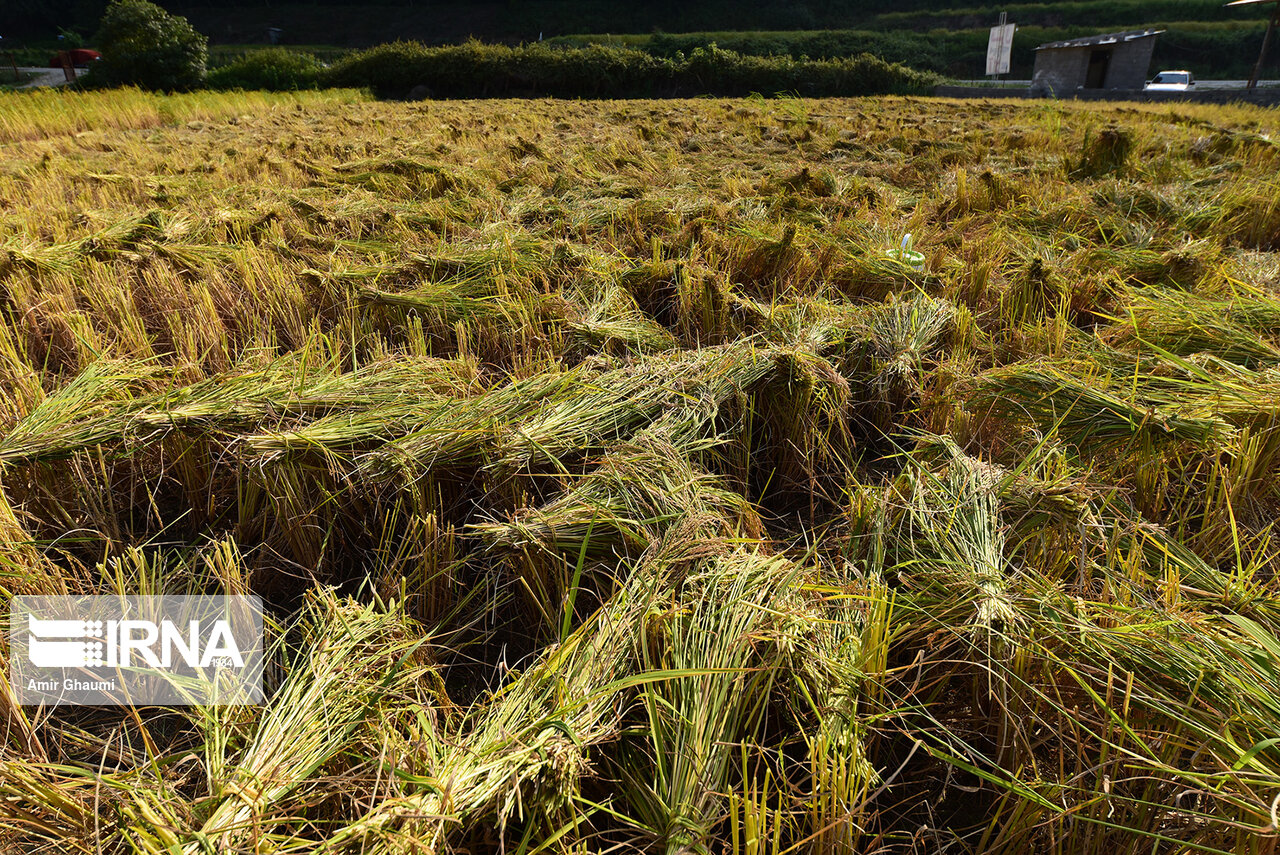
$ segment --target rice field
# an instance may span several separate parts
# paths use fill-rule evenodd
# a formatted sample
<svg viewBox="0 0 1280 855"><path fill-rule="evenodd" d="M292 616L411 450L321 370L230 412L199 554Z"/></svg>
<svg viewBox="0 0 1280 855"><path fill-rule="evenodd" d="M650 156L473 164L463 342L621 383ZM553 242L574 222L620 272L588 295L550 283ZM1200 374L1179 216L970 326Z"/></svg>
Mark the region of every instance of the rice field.
<svg viewBox="0 0 1280 855"><path fill-rule="evenodd" d="M1276 536L1280 491L1280 155L1276 112L1246 107L945 101L935 99L375 102L357 93L148 95L126 92L0 96L0 591L25 593L257 593L267 603L272 661L266 705L228 708L24 708L0 675L0 851L30 853L732 853L1274 853L1280 824L1280 609Z"/></svg>

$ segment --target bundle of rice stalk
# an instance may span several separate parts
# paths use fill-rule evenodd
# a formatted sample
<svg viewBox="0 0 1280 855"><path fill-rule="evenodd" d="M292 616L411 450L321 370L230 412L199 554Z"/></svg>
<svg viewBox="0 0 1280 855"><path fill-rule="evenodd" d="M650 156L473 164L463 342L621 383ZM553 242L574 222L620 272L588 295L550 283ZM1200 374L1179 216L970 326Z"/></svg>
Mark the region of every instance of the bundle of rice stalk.
<svg viewBox="0 0 1280 855"><path fill-rule="evenodd" d="M728 399L746 392L773 372L780 352L773 348L760 348L757 339L745 339L734 344L652 356L623 368L607 372L560 396L531 417L512 423L496 445L492 469L505 472L556 462L569 455L595 452L625 440L674 408L686 411L692 419L699 413L713 415Z"/></svg>
<svg viewBox="0 0 1280 855"><path fill-rule="evenodd" d="M989 657L1003 659L1012 653L1009 644L1012 632L1022 621L1013 601L1011 578L1016 573L1004 556L1004 532L998 511L1002 472L962 453L954 444L944 444L947 456L942 473L935 473L914 458L908 458L905 487L907 504L895 521L887 504L880 523L886 535L890 525L896 525L889 538L888 555L898 571L911 579L914 588L936 600L941 609L931 612L937 620L949 625L966 627L976 640L983 642Z"/></svg>
<svg viewBox="0 0 1280 855"><path fill-rule="evenodd" d="M992 371L980 377L978 387L970 400L970 407L1015 421L1029 422L1044 435L1055 431L1062 439L1087 453L1131 443L1138 439L1182 440L1205 444L1225 441L1233 430L1220 418L1187 414L1184 408L1165 407L1174 401L1142 399L1133 388L1126 398L1110 390L1111 379L1091 369L1082 377L1073 376L1055 367L1029 364L1018 364Z"/></svg>
<svg viewBox="0 0 1280 855"><path fill-rule="evenodd" d="M161 370L158 366L105 360L100 360L90 365L63 388L48 396L11 429L0 444L0 464L30 461L91 446L119 433L118 414L133 408L147 384L159 375Z"/></svg>
<svg viewBox="0 0 1280 855"><path fill-rule="evenodd" d="M977 460L972 461L989 478L1002 505L1021 515L1015 527L1029 526L1028 518L1075 526L1081 516L1088 513L1096 490L1089 483L1086 472L1072 465L1061 446L1045 441L1032 448L1028 454L1012 468ZM938 435L922 431L910 431L905 434L916 441L913 458L945 466L949 461L965 455L950 435Z"/></svg>
<svg viewBox="0 0 1280 855"><path fill-rule="evenodd" d="M938 701L920 706L923 724L914 730L933 756L977 775L999 795L979 847L982 851L1024 852L1043 844L1046 835L1088 840L1105 849L1159 846L1171 840L1187 851L1244 851L1274 828L1269 825L1280 778L1280 757L1272 737L1279 710L1274 662L1280 643L1272 634L1240 616L1206 616L1152 608L1126 608L1071 596L1055 585L1027 585L1034 607L1024 610L1029 629L1022 634L1023 656L989 663L994 678L1014 688L1008 699L1022 709L1012 728L1027 748L1017 762L1008 762L978 739L964 720ZM1055 763L1037 758L1057 755Z"/></svg>
<svg viewBox="0 0 1280 855"><path fill-rule="evenodd" d="M572 261L571 250L563 244L551 246L544 240L523 230L510 230L504 225L495 225L496 235L487 243L477 241L471 245L448 246L431 255L414 255L411 260L415 270L430 279L468 280L494 278L501 273L511 280L534 280L551 267Z"/></svg>
<svg viewBox="0 0 1280 855"><path fill-rule="evenodd" d="M932 672L931 679L952 680L964 675L972 685L970 705L985 712L985 738L996 746L991 759L995 768L1015 769L1033 759L1024 723L1028 708L1022 690L1034 615L1038 607L1037 592L1050 583L1005 556L1005 532L998 503L1001 473L952 447L942 470L936 472L910 457L902 479L903 503L887 500L882 506L877 535L883 551L884 574L900 579L899 598L907 642L936 652L921 659L922 672ZM943 743L953 738L948 725L940 733ZM890 702L911 703L910 692Z"/></svg>
<svg viewBox="0 0 1280 855"><path fill-rule="evenodd" d="M1280 246L1280 202L1277 198L1274 177L1267 173L1267 179L1262 181L1241 181L1225 183L1221 191L1213 198L1212 205L1201 219L1209 233L1227 241L1270 252Z"/></svg>
<svg viewBox="0 0 1280 855"><path fill-rule="evenodd" d="M871 400L879 406L882 426L886 426L901 408L918 399L922 389L921 377L925 367L925 360L935 354L956 316L956 308L946 301L918 293L905 300L893 300L875 309L865 323L876 364L875 372L869 382Z"/></svg>
<svg viewBox="0 0 1280 855"><path fill-rule="evenodd" d="M84 240L45 245L21 235L15 235L7 238L0 246L0 274L7 274L11 269L24 267L41 274L70 271L81 257L85 244Z"/></svg>
<svg viewBox="0 0 1280 855"><path fill-rule="evenodd" d="M883 300L890 295L901 290L904 284L917 283L924 281L924 275L910 266L877 250L858 252L840 252L835 262L825 276L826 281L841 293L856 300Z"/></svg>
<svg viewBox="0 0 1280 855"><path fill-rule="evenodd" d="M1074 179L1095 178L1114 173L1124 173L1127 169L1127 162L1134 145L1134 133L1129 129L1112 125L1103 129L1093 136L1091 129L1086 129L1082 142L1077 151L1079 159L1068 157L1064 163L1068 176Z"/></svg>
<svg viewBox="0 0 1280 855"><path fill-rule="evenodd" d="M804 809L809 833L817 851L848 853L862 851L859 839L866 827L869 789L881 780L869 758L869 721L881 708L878 692L888 670L888 658L893 636L893 594L882 581L847 574L824 574L806 593L805 607L791 618L799 625L798 642L789 648L784 685L808 751L809 790Z"/></svg>
<svg viewBox="0 0 1280 855"><path fill-rule="evenodd" d="M597 557L618 550L625 552L642 551L658 540L672 523L685 517L707 526L712 534L758 537L763 532L758 515L745 498L723 487L715 476L697 470L688 459L687 451L659 432L647 431L599 460L597 466L560 497L539 508L525 508L515 512L508 522L475 524L468 528L492 550L520 552L532 548L563 555L578 555L585 545L588 556Z"/></svg>
<svg viewBox="0 0 1280 855"><path fill-rule="evenodd" d="M852 305L829 295L805 295L789 300L765 304L734 294L729 297L736 312L744 316L744 323L750 329L764 333L770 339L786 345L804 348L823 355L842 351L866 342L866 319L869 310L865 307Z"/></svg>
<svg viewBox="0 0 1280 855"><path fill-rule="evenodd" d="M1209 383L1188 383L1175 386L1190 400L1193 409L1221 419L1242 430L1249 429L1255 435L1270 440L1280 417L1280 372L1272 370L1239 377L1216 379Z"/></svg>
<svg viewBox="0 0 1280 855"><path fill-rule="evenodd" d="M775 239L766 234L755 232L742 227L733 248L732 277L734 281L753 285L772 295L796 275L796 269L808 255L794 245L797 231L794 223L787 223L780 237Z"/></svg>
<svg viewBox="0 0 1280 855"><path fill-rule="evenodd" d="M690 537L760 538L764 527L754 507L739 494L724 488L719 479L696 468L688 459L689 443L651 429L607 456L563 494L542 507L519 509L506 522L474 524L468 530L483 542L488 551L507 556L518 569L535 610L543 613L553 634L572 618L573 594L582 583L581 574L584 560L601 561L639 555L677 528ZM566 604L559 621L547 604Z"/></svg>
<svg viewBox="0 0 1280 855"><path fill-rule="evenodd" d="M145 248L159 258L163 259L175 268L189 274L196 275L214 268L232 257L232 252L224 246L189 243L148 241L144 244Z"/></svg>
<svg viewBox="0 0 1280 855"><path fill-rule="evenodd" d="M677 307L680 282L692 277L682 261L663 260L656 256L652 261L641 263L620 272L617 276L617 281L622 290L629 294L641 311L665 327L672 327L677 322Z"/></svg>
<svg viewBox="0 0 1280 855"><path fill-rule="evenodd" d="M268 453L313 449L344 449L381 439L385 444L357 460L360 472L381 477L418 474L436 466L480 465L488 460L508 424L542 411L579 389L588 375L581 367L565 371L551 371L512 381L469 398L450 399L405 413L411 417L398 420L394 412L379 421L383 414L374 409L356 420L342 415L320 420L296 431L250 437L247 441L257 451Z"/></svg>
<svg viewBox="0 0 1280 855"><path fill-rule="evenodd" d="M142 396L134 390L141 378L153 380L161 370L158 366L96 362L63 389L49 397L13 428L0 444L0 463L28 463L56 459L111 441L152 441L172 431L230 430L272 419L316 417L332 411L420 401L426 396L461 392L468 387L466 363L443 360L400 361L377 364L349 373L335 372L332 365L313 369L296 357L285 357L254 370L239 370L180 388Z"/></svg>
<svg viewBox="0 0 1280 855"><path fill-rule="evenodd" d="M750 311L735 301L736 293L726 273L700 265L693 267L682 263L678 266L674 282L675 291L673 303L668 304L671 314L666 317L656 317L657 321L670 329L684 346L697 347L726 343L744 335L740 316Z"/></svg>
<svg viewBox="0 0 1280 855"><path fill-rule="evenodd" d="M142 242L162 237L161 227L163 213L156 208L143 213L121 217L117 216L105 227L95 232L85 240L84 252L103 261L119 255L129 259L138 259L137 253L131 252Z"/></svg>
<svg viewBox="0 0 1280 855"><path fill-rule="evenodd" d="M1252 300L1252 307L1234 300L1206 299L1180 292L1169 293L1136 293L1124 317L1114 318L1114 332L1119 341L1131 340L1146 346L1184 356L1203 352L1248 367L1280 363L1280 349L1258 334L1264 332L1274 335L1280 327L1268 325L1280 311L1272 301Z"/></svg>
<svg viewBox="0 0 1280 855"><path fill-rule="evenodd" d="M310 456L328 459L365 448L376 447L401 437L439 413L449 402L433 397L421 402L387 406L324 416L302 425L285 429L262 429L240 436L236 447L240 452L262 464L273 463Z"/></svg>
<svg viewBox="0 0 1280 855"><path fill-rule="evenodd" d="M1024 256L1010 272L1008 286L1001 291L999 297L1000 320L1012 331L1025 324L1039 323L1065 313L1070 303L1071 292L1054 249L1043 245L1025 248L1019 255Z"/></svg>
<svg viewBox="0 0 1280 855"><path fill-rule="evenodd" d="M375 725L388 715L387 704L416 704L432 670L425 662L424 639L411 631L401 610L383 611L338 598L330 590L312 591L303 618L300 650L284 682L262 714L258 729L234 765L217 762L212 767L227 769L225 778L211 781L216 803L201 827L187 835L181 852L199 855L212 845L220 849L235 849L279 823L302 821L291 817L271 818L273 809L348 746L359 728L369 722Z"/></svg>
<svg viewBox="0 0 1280 855"><path fill-rule="evenodd" d="M823 481L841 480L851 465L854 442L849 426L852 397L848 381L830 361L801 347L779 350L773 377L757 392L754 401L755 410L767 425L770 438L769 448L753 448L750 453L756 465L771 466L779 489L793 489L807 498L811 513L818 498L823 492Z"/></svg>
<svg viewBox="0 0 1280 855"><path fill-rule="evenodd" d="M562 323L569 345L584 353L609 352L643 353L669 350L675 346L675 339L667 329L641 311L633 295L617 283L611 282L593 289L581 286L564 294L575 306L575 310L568 313Z"/></svg>
<svg viewBox="0 0 1280 855"><path fill-rule="evenodd" d="M628 764L619 769L632 819L667 853L705 851L717 821L723 814L724 795L730 791L731 776L742 745L759 744L764 714L789 661L787 653L808 630L807 621L790 619L796 604L790 595L801 573L798 566L783 558L739 550L707 563L684 580L667 603L660 602L645 616L636 654L646 674L663 678L645 681L640 696L652 769L643 771Z"/></svg>
<svg viewBox="0 0 1280 855"><path fill-rule="evenodd" d="M1254 442L1272 443L1275 433L1273 429L1280 415L1280 367L1254 370L1207 353L1199 353L1184 357L1164 351L1158 361L1126 360L1115 350L1099 357L1117 382L1136 384L1150 399L1175 401L1189 414L1219 419L1240 430L1235 437L1242 446L1251 437Z"/></svg>
<svg viewBox="0 0 1280 855"><path fill-rule="evenodd" d="M116 801L110 792L102 793L90 775L68 775L65 768L26 759L8 751L0 768L0 847L12 852L37 851L37 841L42 841L62 852L73 851L90 855L99 851L102 840L98 830L98 814L104 800L109 805Z"/></svg>
<svg viewBox="0 0 1280 855"><path fill-rule="evenodd" d="M1122 245L1094 244L1073 252L1070 260L1071 268L1082 271L1111 270L1123 282L1154 286L1166 284L1180 285L1172 276L1176 271L1172 271L1164 255L1149 247ZM1186 285L1195 286L1194 277Z"/></svg>
<svg viewBox="0 0 1280 855"><path fill-rule="evenodd" d="M671 572L659 557L647 562L586 622L493 697L472 710L454 733L428 729L418 735L414 753L423 765L422 774L404 775L403 780L418 791L377 804L367 815L330 836L316 851L322 853L359 852L365 855L442 850L450 834L486 818L495 819L500 833L513 816L526 821L553 817L568 806L578 794L578 779L587 770L591 749L618 737L621 724L620 694L636 684L632 655L635 632L664 591L670 590Z"/></svg>
<svg viewBox="0 0 1280 855"><path fill-rule="evenodd" d="M669 350L675 346L675 340L671 333L655 322L642 316L600 317L587 317L576 319L566 319L563 324L571 344L586 352L597 352L641 354Z"/></svg>
<svg viewBox="0 0 1280 855"><path fill-rule="evenodd" d="M1060 689L1041 701L1070 725L1080 742L1078 765L1088 774L1063 782L1056 797L1085 806L1097 799L1096 776L1106 774L1110 784L1105 810L1081 813L1080 819L1123 832L1125 838L1177 839L1180 846L1211 851L1246 851L1263 835L1273 834L1275 806L1280 796L1280 753L1273 735L1280 716L1280 643L1273 631L1240 614L1199 615L1167 610L1119 610L1097 603L1097 621L1079 604L1051 600L1055 623L1044 626L1042 655L1057 671L1056 679L1076 684L1084 704L1065 710ZM1052 639L1070 639L1070 645L1058 645ZM1153 803L1166 809L1151 811Z"/></svg>
<svg viewBox="0 0 1280 855"><path fill-rule="evenodd" d="M410 402L434 396L461 396L476 391L476 366L468 360L421 357L409 358L400 357L364 365L351 372L320 370L307 373L303 381L282 400L270 402L281 412L312 417L332 412L385 406L393 402ZM282 370L289 370L286 362Z"/></svg>
<svg viewBox="0 0 1280 855"><path fill-rule="evenodd" d="M1131 562L1131 556L1136 552L1152 580L1176 586L1180 593L1202 599L1221 607L1280 628L1280 608L1266 580L1243 578L1237 573L1229 573L1208 563L1184 543L1172 537L1161 528L1141 519L1139 514L1131 509L1123 509L1122 516L1114 518L1107 536L1107 553L1102 558L1106 565L1099 570L1105 573L1108 568L1124 567Z"/></svg>
<svg viewBox="0 0 1280 855"><path fill-rule="evenodd" d="M308 162L304 166L315 173L320 185L337 188L345 184L352 184L388 195L403 195L409 193L425 198L431 199L457 192L477 193L481 188L477 181L463 172L456 173L436 164L426 163L407 157L371 158L339 164L330 168Z"/></svg>
<svg viewBox="0 0 1280 855"><path fill-rule="evenodd" d="M1246 283L1238 283L1233 280L1230 296L1215 299L1201 296L1207 313L1215 310L1232 323L1265 335L1274 337L1280 330L1280 300L1264 288Z"/></svg>
<svg viewBox="0 0 1280 855"><path fill-rule="evenodd" d="M447 328L459 323L504 316L511 322L533 323L537 319L527 316L512 317L512 311L516 306L523 307L519 300L513 297L505 300L493 292L488 283L475 280L422 282L410 291L392 292L370 287L357 288L355 298L365 303L419 313L434 326Z"/></svg>

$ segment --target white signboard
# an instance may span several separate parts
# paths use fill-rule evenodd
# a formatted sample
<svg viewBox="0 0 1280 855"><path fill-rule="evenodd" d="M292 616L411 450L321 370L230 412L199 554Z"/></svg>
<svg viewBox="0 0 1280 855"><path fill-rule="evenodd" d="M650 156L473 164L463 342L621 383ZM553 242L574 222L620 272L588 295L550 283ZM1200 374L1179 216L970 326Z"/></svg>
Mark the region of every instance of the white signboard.
<svg viewBox="0 0 1280 855"><path fill-rule="evenodd" d="M991 28L986 60L986 75L993 75L1005 74L1009 72L1011 52L1016 24L1004 24Z"/></svg>

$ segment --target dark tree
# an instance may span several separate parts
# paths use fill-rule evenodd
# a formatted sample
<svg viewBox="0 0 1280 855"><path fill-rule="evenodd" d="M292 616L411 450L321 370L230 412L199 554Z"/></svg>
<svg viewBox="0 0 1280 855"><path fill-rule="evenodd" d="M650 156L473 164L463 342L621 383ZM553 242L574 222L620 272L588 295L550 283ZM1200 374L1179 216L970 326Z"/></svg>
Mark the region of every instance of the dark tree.
<svg viewBox="0 0 1280 855"><path fill-rule="evenodd" d="M148 0L115 0L104 13L95 41L103 57L93 70L94 79L107 84L133 84L147 89L170 91L191 89L200 85L204 79L207 56L207 39L195 30L185 18L172 15Z"/></svg>

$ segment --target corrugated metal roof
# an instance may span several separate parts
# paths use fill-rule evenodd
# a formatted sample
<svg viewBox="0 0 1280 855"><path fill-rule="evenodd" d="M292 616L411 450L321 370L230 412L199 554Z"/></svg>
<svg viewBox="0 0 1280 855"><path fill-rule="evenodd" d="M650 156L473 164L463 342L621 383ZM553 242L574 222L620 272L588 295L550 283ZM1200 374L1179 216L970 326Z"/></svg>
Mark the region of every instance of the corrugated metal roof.
<svg viewBox="0 0 1280 855"><path fill-rule="evenodd" d="M1164 32L1164 30L1147 29L1097 35L1069 40L1040 44L1035 50L1089 47L1123 43L1155 36Z"/></svg>

